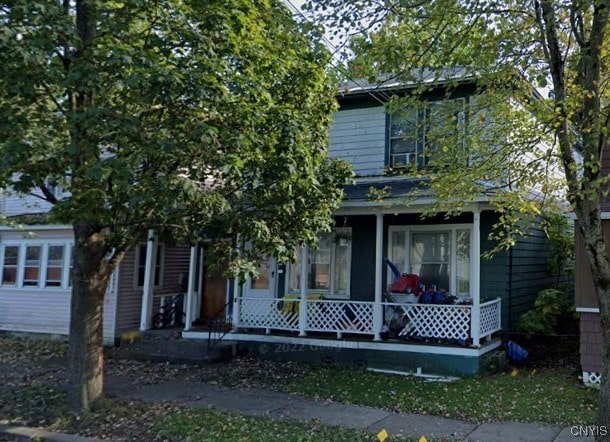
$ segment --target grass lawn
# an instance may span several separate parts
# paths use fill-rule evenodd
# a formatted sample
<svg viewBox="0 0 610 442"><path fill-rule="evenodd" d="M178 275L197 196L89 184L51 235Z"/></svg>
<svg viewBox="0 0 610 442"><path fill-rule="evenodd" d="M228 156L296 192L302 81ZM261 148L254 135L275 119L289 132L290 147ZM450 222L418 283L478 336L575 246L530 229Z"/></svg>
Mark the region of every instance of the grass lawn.
<svg viewBox="0 0 610 442"><path fill-rule="evenodd" d="M240 415L224 413L208 409L181 410L166 416L156 427L157 434L164 439L172 441L188 440L192 442L213 441L237 441L260 442L274 441L291 442L325 442L329 441L338 442L369 442L375 437L370 434L362 431L320 425L316 422L276 421L259 417L248 417ZM391 441L396 442L414 440L392 435Z"/></svg>
<svg viewBox="0 0 610 442"><path fill-rule="evenodd" d="M570 370L565 368L517 370L506 373L469 378L450 383L428 382L417 378L383 374L360 370L319 369L285 386L285 390L293 393L374 407L382 407L396 411L411 412L449 417L478 422L491 421L518 421L547 423L567 425L594 422L597 405L598 391L584 388Z"/></svg>
<svg viewBox="0 0 610 442"><path fill-rule="evenodd" d="M193 366L107 359L106 374L128 378L138 388L175 379L224 385L234 388L259 388L276 390L318 398L400 411L451 417L475 422L494 421L518 421L570 425L593 424L595 416L598 391L583 387L571 368L561 367L519 370L495 375L484 375L451 383L430 383L418 378L375 373L361 369L315 366L291 362L276 362L239 358L228 363ZM68 381L65 361L66 345L62 343L18 340L0 337L0 423L43 427L52 430L116 440L188 440L242 440L246 441L269 440L337 441L370 440L370 436L363 432L326 427L317 422L277 422L266 419L246 417L212 410L191 410L175 403L154 404L114 399L107 399L97 411L77 416L67 411L64 387Z"/></svg>

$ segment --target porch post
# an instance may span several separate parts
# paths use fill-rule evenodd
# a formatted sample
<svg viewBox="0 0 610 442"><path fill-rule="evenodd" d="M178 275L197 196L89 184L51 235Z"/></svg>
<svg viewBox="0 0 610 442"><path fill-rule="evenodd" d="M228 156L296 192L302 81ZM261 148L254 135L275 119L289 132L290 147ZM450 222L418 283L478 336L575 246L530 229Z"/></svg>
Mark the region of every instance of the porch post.
<svg viewBox="0 0 610 442"><path fill-rule="evenodd" d="M471 262L471 290L472 302L471 329L472 345L477 347L480 343L480 214L480 210L475 210L473 213L473 256Z"/></svg>
<svg viewBox="0 0 610 442"><path fill-rule="evenodd" d="M239 332L240 318L240 291L241 287L239 277L235 276L233 283L233 301L232 324L232 332ZM236 247L238 254L241 254L240 249L240 238L237 234L236 243Z"/></svg>
<svg viewBox="0 0 610 442"><path fill-rule="evenodd" d="M307 326L307 286L308 264L308 250L306 245L301 248L301 259L300 288L299 311L299 336L307 336L306 328Z"/></svg>
<svg viewBox="0 0 610 442"><path fill-rule="evenodd" d="M194 298L195 275L196 271L197 259L197 246L191 246L190 250L190 254L188 280L188 285L186 299L186 309L184 331L188 331L191 329L193 320L192 317Z"/></svg>
<svg viewBox="0 0 610 442"><path fill-rule="evenodd" d="M383 229L383 214L379 213L376 216L375 268L375 285L373 313L373 321L374 341L381 341L381 335L380 335L383 324L382 293L382 279Z"/></svg>
<svg viewBox="0 0 610 442"><path fill-rule="evenodd" d="M156 246L155 233L153 229L149 229L147 236L147 241L145 267L141 312L140 331L144 331L149 329L151 325L154 280L156 263Z"/></svg>

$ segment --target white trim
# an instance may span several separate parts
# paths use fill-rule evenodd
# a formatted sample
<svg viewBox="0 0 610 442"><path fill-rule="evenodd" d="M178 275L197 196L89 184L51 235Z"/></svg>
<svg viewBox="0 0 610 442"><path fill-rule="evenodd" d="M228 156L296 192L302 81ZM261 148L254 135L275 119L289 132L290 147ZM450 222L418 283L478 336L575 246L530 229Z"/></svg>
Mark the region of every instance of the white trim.
<svg viewBox="0 0 610 442"><path fill-rule="evenodd" d="M159 253L155 253L155 268L156 268L159 263L159 273L158 284L154 284L155 276L153 271L153 288L160 288L163 286L164 268L166 248L164 243L155 241L155 252L159 249ZM143 248L147 249L147 242L139 242L135 248L133 280L133 289L143 289L144 285L138 285L139 262L141 253Z"/></svg>
<svg viewBox="0 0 610 442"><path fill-rule="evenodd" d="M428 206L438 201L436 197L412 195L406 195L377 200L349 200L342 202L339 209L333 213L336 216L353 215L369 215L373 213L395 214L398 213L422 213L422 206ZM476 209L478 203L489 203L490 198L486 196L479 196L474 198L471 202L462 206L462 212L470 212ZM481 207L481 210L494 210L489 204L484 204L485 208Z"/></svg>
<svg viewBox="0 0 610 442"><path fill-rule="evenodd" d="M69 274L71 251L73 244L73 239L44 239L46 240L24 238L19 240L12 239L0 243L0 290L10 289L16 291L28 291L32 290L37 291L45 290L54 291L59 291L68 289ZM46 286L46 276L48 264L48 248L51 246L60 246L64 247L64 252L62 268L62 278L59 286ZM26 247L40 247L40 265L37 285L23 285L24 280L26 255ZM18 247L17 275L15 285L3 285L1 281L4 265L4 256L6 247Z"/></svg>
<svg viewBox="0 0 610 442"><path fill-rule="evenodd" d="M469 348L434 346L411 344L362 341L319 339L302 337L269 335L237 333L236 332L225 335L223 339L230 341L277 343L284 343L307 346L313 349L317 347L326 348L373 350L378 350L400 352L409 352L429 354L448 355L454 355L472 357L479 357L501 346L502 342L498 339L477 348ZM188 332L182 332L182 338L187 339L207 339L210 332L198 332L190 331Z"/></svg>
<svg viewBox="0 0 610 442"><path fill-rule="evenodd" d="M157 246L156 236L154 230L150 228L147 235L145 268L144 281L144 285L142 289L142 298L140 324L140 331L144 331L150 329L154 291L154 284L156 264ZM139 263L136 261L136 279L137 277Z"/></svg>
<svg viewBox="0 0 610 442"><path fill-rule="evenodd" d="M310 288L308 286L308 278L310 267L308 258L305 264L306 274L305 272L306 289L308 293L322 294L325 298L341 300L351 300L352 255L353 245L352 236L353 228L349 226L347 227L339 227L335 228L329 233L324 233L330 236L330 248L329 277L329 290ZM345 293L336 293L335 288L336 262L335 263L337 245L336 241L337 237L337 233L341 233L348 234L350 238L348 247L347 262L346 264L348 273L347 285ZM300 295L300 290L297 292L290 291L290 285L291 275L294 264L288 262L285 266L284 291L286 295ZM310 249L307 245L307 258L309 255ZM296 252L301 254L300 250Z"/></svg>
<svg viewBox="0 0 610 442"><path fill-rule="evenodd" d="M599 308L581 307L576 307L576 312L587 313L598 313L600 312Z"/></svg>
<svg viewBox="0 0 610 442"><path fill-rule="evenodd" d="M444 224L422 225L392 225L388 226L387 248L387 256L393 258L391 255L392 245L392 235L396 232L405 232L405 248L407 256L405 255L407 271L411 270L411 234L419 232L451 232L451 249L449 266L450 270L449 293L458 294L457 290L458 286L457 281L457 231L469 231L470 235L470 254L471 252L470 260L471 264L470 275L470 285L469 296L473 299L473 288L474 284L472 284L473 274L472 268L475 261L473 258L474 249L474 242L473 238L474 232L473 224L465 223L457 224ZM388 284L391 276L388 271ZM406 269L400 269L402 273Z"/></svg>
<svg viewBox="0 0 610 442"><path fill-rule="evenodd" d="M374 341L381 341L381 335L380 335L383 324L382 291L383 249L383 238L384 216L378 213L376 217L375 246L375 259L374 294L373 317L373 323Z"/></svg>
<svg viewBox="0 0 610 442"><path fill-rule="evenodd" d="M473 212L473 228L471 234L471 265L470 294L473 304L473 308L471 311L471 327L472 331L471 336L473 341L473 345L479 345L480 341L480 224L481 212L477 210Z"/></svg>
<svg viewBox="0 0 610 442"><path fill-rule="evenodd" d="M20 225L19 227L6 225L0 225L0 230L8 230L13 232L18 231L23 231L28 232L26 231L49 230L73 230L73 225L49 224L45 225Z"/></svg>
<svg viewBox="0 0 610 442"><path fill-rule="evenodd" d="M194 298L195 277L197 261L198 247L194 246L190 246L189 265L189 269L187 290L186 299L186 306L184 330L186 331L191 329L193 320L192 317Z"/></svg>

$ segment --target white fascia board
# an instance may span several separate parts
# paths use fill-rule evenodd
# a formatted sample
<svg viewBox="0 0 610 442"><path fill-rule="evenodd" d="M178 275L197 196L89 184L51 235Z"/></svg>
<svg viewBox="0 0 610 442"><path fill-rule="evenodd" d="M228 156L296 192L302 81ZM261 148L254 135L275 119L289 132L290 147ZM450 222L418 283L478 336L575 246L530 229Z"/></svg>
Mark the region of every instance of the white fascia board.
<svg viewBox="0 0 610 442"><path fill-rule="evenodd" d="M44 230L64 230L73 229L73 225L55 224L44 224L42 225L21 225L21 227L10 226L6 225L0 225L0 230L21 231Z"/></svg>
<svg viewBox="0 0 610 442"><path fill-rule="evenodd" d="M582 313L599 313L599 308L581 307L576 307L576 311Z"/></svg>

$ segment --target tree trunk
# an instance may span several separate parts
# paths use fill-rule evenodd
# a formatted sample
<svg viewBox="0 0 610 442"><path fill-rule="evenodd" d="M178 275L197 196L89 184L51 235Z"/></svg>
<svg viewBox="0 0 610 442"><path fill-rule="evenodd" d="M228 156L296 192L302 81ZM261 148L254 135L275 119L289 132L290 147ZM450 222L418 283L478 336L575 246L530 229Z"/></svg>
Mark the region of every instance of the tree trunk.
<svg viewBox="0 0 610 442"><path fill-rule="evenodd" d="M73 249L72 290L70 324L69 366L70 372L69 407L77 412L91 409L103 394L103 309L104 297L112 270L106 261L107 249L103 232L95 226L86 223L74 225L75 244Z"/></svg>

